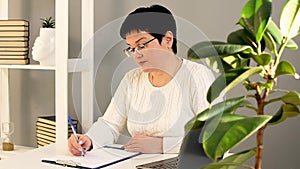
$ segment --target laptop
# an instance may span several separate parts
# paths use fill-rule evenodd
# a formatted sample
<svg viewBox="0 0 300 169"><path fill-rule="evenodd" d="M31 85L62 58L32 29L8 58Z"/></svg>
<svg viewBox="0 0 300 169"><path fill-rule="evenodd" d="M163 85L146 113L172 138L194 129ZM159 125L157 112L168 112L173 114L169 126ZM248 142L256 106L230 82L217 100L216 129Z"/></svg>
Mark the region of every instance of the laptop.
<svg viewBox="0 0 300 169"><path fill-rule="evenodd" d="M166 159L152 162L139 165L136 166L137 169L198 169L206 165L211 163L212 161L211 159L207 157L203 149L201 141L199 138L200 136L201 129L197 129L199 130L195 130L191 131L185 136L180 149L179 155L176 157Z"/></svg>

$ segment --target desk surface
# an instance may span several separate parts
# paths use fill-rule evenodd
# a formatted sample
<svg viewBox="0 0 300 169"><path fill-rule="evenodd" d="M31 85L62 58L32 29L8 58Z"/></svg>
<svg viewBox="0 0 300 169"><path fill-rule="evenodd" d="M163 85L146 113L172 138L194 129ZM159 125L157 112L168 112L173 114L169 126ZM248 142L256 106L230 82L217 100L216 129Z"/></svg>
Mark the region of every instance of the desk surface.
<svg viewBox="0 0 300 169"><path fill-rule="evenodd" d="M0 146L0 158L3 159L11 158L12 157L19 154L24 153L26 152L34 149L34 147L28 147L24 146L14 145L14 150L12 151L4 151L2 150L2 146Z"/></svg>
<svg viewBox="0 0 300 169"><path fill-rule="evenodd" d="M50 164L40 162L42 158L52 157L59 154L56 148L56 144L52 144L47 146L39 148L20 154L16 155L13 157L7 159L1 160L0 161L0 169L22 169L26 168L35 169L51 169L62 168L66 169L66 167ZM145 154L141 155L141 156L121 162L106 168L113 169L121 169L119 168L128 169L135 169L135 166L141 164L148 162L164 159L176 156L176 154Z"/></svg>

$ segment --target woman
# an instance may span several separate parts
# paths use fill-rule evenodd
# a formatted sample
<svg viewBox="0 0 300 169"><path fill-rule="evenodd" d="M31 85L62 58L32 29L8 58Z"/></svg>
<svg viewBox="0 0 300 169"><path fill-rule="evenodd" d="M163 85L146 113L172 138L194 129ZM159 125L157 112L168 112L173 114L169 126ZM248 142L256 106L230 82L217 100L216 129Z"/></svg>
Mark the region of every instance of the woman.
<svg viewBox="0 0 300 169"><path fill-rule="evenodd" d="M125 39L129 47L124 50L127 56L132 57L139 67L128 72L122 80L104 115L97 120L85 135L79 135L79 143L77 143L73 135L69 139L69 151L75 155L81 155L82 150L86 152L94 147L98 147L116 142L120 133L127 127L128 130L132 137L124 147L124 149L131 152L154 153L178 153L180 145L185 133L184 128L185 123L195 116L199 112L207 108L206 93L214 78L210 70L204 66L181 58L177 56L176 24L174 18L169 10L159 5L154 5L149 7L142 7L137 9L129 14L123 23L120 32L121 37Z"/></svg>

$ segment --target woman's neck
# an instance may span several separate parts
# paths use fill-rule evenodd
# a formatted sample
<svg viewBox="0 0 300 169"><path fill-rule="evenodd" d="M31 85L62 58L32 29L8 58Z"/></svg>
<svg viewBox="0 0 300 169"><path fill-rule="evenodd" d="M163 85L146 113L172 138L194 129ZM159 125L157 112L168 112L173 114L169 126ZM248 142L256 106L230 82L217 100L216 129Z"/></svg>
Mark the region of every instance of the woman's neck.
<svg viewBox="0 0 300 169"><path fill-rule="evenodd" d="M149 80L153 86L157 87L161 87L164 86L172 80L172 79L176 74L180 68L180 67L182 63L182 59L177 57L175 57L171 64L173 66L169 66L169 69L163 70L156 70L149 73Z"/></svg>

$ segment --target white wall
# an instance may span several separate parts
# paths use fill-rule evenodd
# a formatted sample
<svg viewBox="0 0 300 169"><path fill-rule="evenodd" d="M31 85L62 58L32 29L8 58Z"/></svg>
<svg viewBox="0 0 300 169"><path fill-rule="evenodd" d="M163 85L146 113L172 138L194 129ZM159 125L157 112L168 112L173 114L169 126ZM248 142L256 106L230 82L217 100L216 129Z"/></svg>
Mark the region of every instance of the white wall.
<svg viewBox="0 0 300 169"><path fill-rule="evenodd" d="M228 33L238 28L235 24L238 21L240 12L246 0L213 0L207 1L191 0L187 1L179 0L150 0L146 1L136 0L97 0L95 3L95 31L98 31L108 26L121 17L123 17L138 6L159 3L168 7L177 16L187 20L204 32L207 37L211 40L225 40ZM14 136L15 143L25 145L35 146L35 122L37 116L47 114L54 114L54 72L48 71L24 70L14 70L10 72L11 76L10 80L11 106L12 118L16 124L16 130ZM300 132L296 129L300 128L299 117L289 120L277 126L271 127L266 130L265 141L264 161L263 166L267 169L298 168L298 163L300 151ZM97 87L96 94L100 109L103 112L110 100L111 94L111 81L116 70L127 70L126 64L119 64L125 57L121 50L125 47L124 41L119 41L106 53L97 74L97 79L95 83ZM22 18L30 20L30 46L31 48L35 38L38 34L38 30L40 26L39 17L54 16L54 0L10 0L9 7L9 18ZM70 3L70 57L74 58L80 56L80 20L80 0L71 0ZM286 77L278 82L278 87L297 90L299 93L300 89L299 82L290 77ZM286 59L294 63L299 73L299 51L285 51ZM273 0L273 19L278 23L281 8L284 2L281 0ZM180 44L180 48L179 55L184 56L186 48L185 44ZM252 142L248 141L236 149L242 149L251 146ZM229 96L234 96L238 94L241 89L237 89L231 92ZM74 114L72 99L70 95L70 112ZM300 38L295 39L300 46ZM104 41L110 42L112 38L108 38ZM119 31L114 33L118 35ZM100 115L97 112L95 116ZM69 82L72 83L71 77Z"/></svg>

